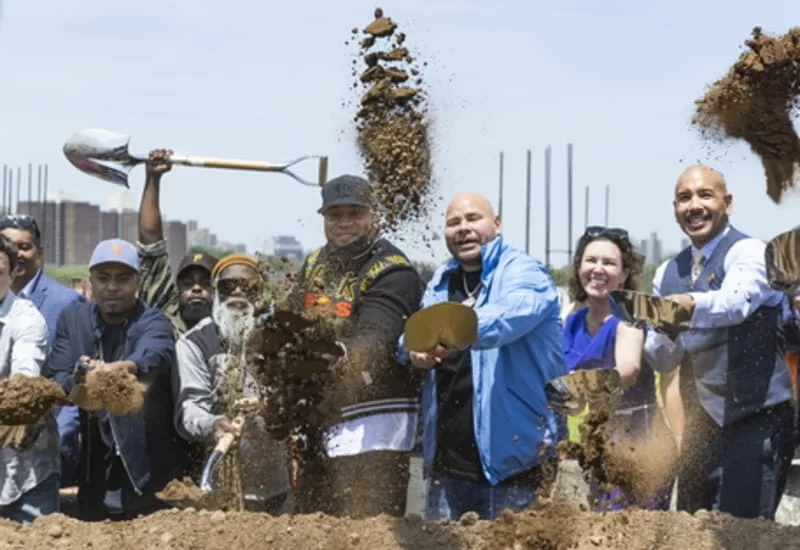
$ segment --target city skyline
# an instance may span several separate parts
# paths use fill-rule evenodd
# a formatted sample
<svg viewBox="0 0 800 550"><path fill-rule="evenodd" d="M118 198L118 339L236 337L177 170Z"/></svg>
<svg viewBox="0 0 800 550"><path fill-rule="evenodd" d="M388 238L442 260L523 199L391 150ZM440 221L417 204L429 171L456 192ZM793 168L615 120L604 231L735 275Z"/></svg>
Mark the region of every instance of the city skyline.
<svg viewBox="0 0 800 550"><path fill-rule="evenodd" d="M552 249L567 250L566 143L574 143L575 223L573 241L580 233L585 186L591 189L589 224L604 223L604 187L611 185L610 223L640 236L657 230L666 250L675 250L682 236L671 213L674 184L683 168L700 160L724 172L734 197L734 223L743 231L765 240L795 225L798 192L775 206L765 194L763 166L741 141L710 148L690 126L695 100L734 63L755 24L772 33L785 33L796 12L796 1L763 0L755 17L720 0L695 3L645 4L628 0L605 2L424 2L412 0L385 9L407 34L407 46L428 63L422 75L430 102L434 196L446 201L457 191L479 191L497 203L497 154L505 153L504 235L513 246L524 247L525 152L533 150L532 256L545 260L543 150L552 145ZM7 85L0 88L0 115L6 130L0 138L3 163L23 166L31 159L49 163L50 190L66 190L78 199L98 204L114 186L82 174L62 156L65 139L84 128L105 128L131 135L131 151L142 154L163 146L181 153L283 162L305 154L327 154L330 174L363 173L353 121L360 90L353 88L352 68L358 45L345 45L353 26L362 27L370 21L375 5L359 0L342 5L303 1L278 5L242 0L234 10L210 0L196 0L188 13L180 3L141 0L134 9L126 3L42 0L38 2L6 2L0 42L0 62ZM244 243L255 251L268 235L293 234L310 250L324 242L318 189L301 186L285 175L176 167L163 178L162 207L174 219L196 219L201 226L212 227L221 240ZM448 255L442 240L429 247L410 238L401 245L414 258L440 263ZM130 173L131 193L141 193L146 171L140 165ZM443 227L443 203L420 226ZM676 33L706 37L701 49L692 41L675 40ZM507 53L526 52L525 71ZM75 60L90 60L91 70L76 70ZM555 266L565 263L566 255L558 252L551 261ZM313 40L297 40L298 24ZM264 33L264 21L281 21ZM277 83L273 74L293 75Z"/></svg>

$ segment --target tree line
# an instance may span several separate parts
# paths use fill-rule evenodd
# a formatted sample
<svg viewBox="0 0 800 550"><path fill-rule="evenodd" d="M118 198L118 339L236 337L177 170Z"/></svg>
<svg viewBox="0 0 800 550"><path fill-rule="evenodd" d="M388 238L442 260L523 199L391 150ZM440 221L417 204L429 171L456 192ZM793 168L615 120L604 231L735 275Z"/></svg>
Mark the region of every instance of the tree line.
<svg viewBox="0 0 800 550"><path fill-rule="evenodd" d="M51 277L65 285L72 286L73 281L77 279L84 279L88 277L88 266L61 266L59 267L46 267L45 271ZM287 258L275 256L265 256L261 256L270 268L276 271L297 271L300 267L302 262L295 258ZM218 258L222 258L233 253L233 250L220 249L197 246L192 246L187 253L208 253ZM430 280L437 266L428 262L412 262L426 283ZM645 292L650 292L652 288L651 283L657 265L646 265L644 271L641 282L641 289ZM552 268L551 273L556 284L565 287L569 268L565 266L560 268Z"/></svg>

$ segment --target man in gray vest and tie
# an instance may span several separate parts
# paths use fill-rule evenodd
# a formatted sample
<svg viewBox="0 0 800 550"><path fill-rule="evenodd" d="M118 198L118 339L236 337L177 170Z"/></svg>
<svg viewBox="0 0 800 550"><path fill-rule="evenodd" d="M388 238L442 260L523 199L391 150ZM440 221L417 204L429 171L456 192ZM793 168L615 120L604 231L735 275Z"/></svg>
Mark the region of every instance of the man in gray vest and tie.
<svg viewBox="0 0 800 550"><path fill-rule="evenodd" d="M793 450L792 432L793 414L791 382L785 361L781 331L782 294L769 288L766 276L764 242L741 233L728 223L733 201L722 174L705 166L695 165L682 172L675 189L674 214L678 224L692 244L656 270L653 282L653 294L671 298L693 312L689 329L680 335L669 355L669 365L660 365L659 371L679 368L680 392L688 420L682 439L678 483L678 509L693 513L700 509L716 510L747 518L762 517L773 519L782 494Z"/></svg>

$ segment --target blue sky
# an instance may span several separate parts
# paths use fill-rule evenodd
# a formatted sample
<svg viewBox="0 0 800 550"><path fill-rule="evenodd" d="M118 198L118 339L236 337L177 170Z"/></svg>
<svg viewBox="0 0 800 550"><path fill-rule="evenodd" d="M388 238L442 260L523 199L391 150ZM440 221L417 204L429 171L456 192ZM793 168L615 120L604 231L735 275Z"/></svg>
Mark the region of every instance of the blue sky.
<svg viewBox="0 0 800 550"><path fill-rule="evenodd" d="M584 186L591 186L590 223L603 223L605 185L612 186L611 221L643 239L652 229L660 233L667 249L677 249L681 236L671 215L673 185L684 166L699 160L723 170L734 195L734 224L764 239L798 224L798 197L792 194L778 207L767 198L761 164L741 143L708 151L689 126L694 100L734 62L753 25L781 34L797 21L797 0L762 0L755 5L731 0L678 1L653 4L628 0L542 2L406 0L382 6L408 36L407 46L429 63L425 76L432 102L435 174L441 197L463 190L481 191L496 201L499 151L505 151L504 234L513 243L524 247L525 150L534 152L531 253L544 257L544 147L553 146L553 249L566 249L566 143L574 143L575 239L583 229ZM7 0L0 24L0 164L49 163L50 190L106 206L114 187L80 173L65 161L60 149L69 135L85 127L102 127L132 135L131 150L139 152L162 146L191 154L284 161L309 152L330 155L332 174L361 171L351 123L352 111L341 103L354 98L350 70L354 47L345 45L353 26L363 27L372 19L373 2L169 0L108 1L96 0ZM229 172L176 167L165 182L161 207L170 218L196 219L226 239L257 248L271 234L295 234L308 249L323 242L318 192L281 175ZM406 245L414 258L430 258L431 252L412 239ZM137 204L145 170L139 166L131 176ZM432 244L437 260L446 256L442 241ZM442 225L438 211L430 223ZM563 263L563 256L553 255L553 264Z"/></svg>

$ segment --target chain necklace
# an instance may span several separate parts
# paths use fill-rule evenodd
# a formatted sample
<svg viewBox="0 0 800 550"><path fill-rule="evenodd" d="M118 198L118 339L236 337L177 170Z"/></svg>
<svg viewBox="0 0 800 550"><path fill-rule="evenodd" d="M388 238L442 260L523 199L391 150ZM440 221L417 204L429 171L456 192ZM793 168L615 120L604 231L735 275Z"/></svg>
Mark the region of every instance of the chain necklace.
<svg viewBox="0 0 800 550"><path fill-rule="evenodd" d="M477 295L482 286L482 281L480 279L478 283L472 291L469 290L467 278L466 273L462 269L462 282L464 290L468 297L462 301L462 304L472 308L476 302Z"/></svg>

